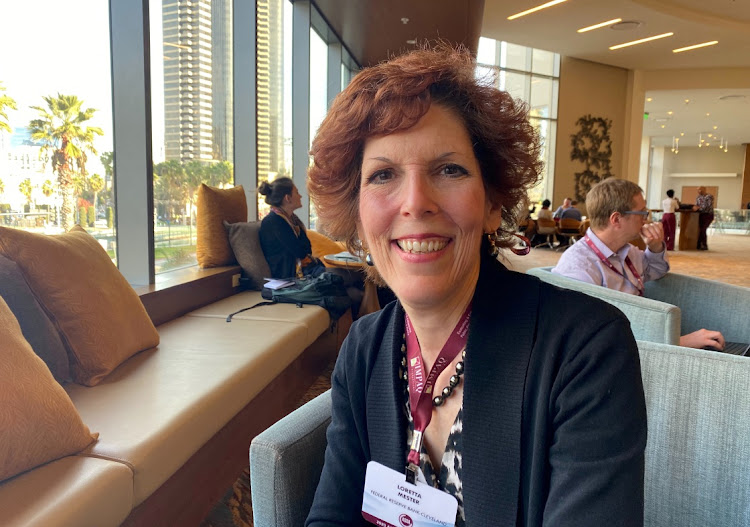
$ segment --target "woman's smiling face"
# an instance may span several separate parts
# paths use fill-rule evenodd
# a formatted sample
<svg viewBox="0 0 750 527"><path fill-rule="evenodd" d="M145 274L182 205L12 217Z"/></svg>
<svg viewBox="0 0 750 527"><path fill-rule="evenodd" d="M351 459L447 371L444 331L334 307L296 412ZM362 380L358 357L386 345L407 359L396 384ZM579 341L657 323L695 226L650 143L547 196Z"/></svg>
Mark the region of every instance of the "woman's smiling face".
<svg viewBox="0 0 750 527"><path fill-rule="evenodd" d="M487 198L479 165L474 153L469 135L462 121L454 111L434 103L420 121L412 128L388 135L369 138L364 144L359 207L359 232L381 276L405 305L430 307L474 289L479 274L480 248L483 233L496 230L500 224L500 207L492 205Z"/></svg>

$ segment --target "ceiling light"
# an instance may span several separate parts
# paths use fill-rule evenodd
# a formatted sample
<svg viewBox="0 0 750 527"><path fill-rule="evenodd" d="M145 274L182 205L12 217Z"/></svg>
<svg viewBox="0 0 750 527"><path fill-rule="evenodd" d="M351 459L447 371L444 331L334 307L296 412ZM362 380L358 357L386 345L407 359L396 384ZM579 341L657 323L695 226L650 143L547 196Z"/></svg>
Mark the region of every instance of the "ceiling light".
<svg viewBox="0 0 750 527"><path fill-rule="evenodd" d="M673 115L673 111L668 111L667 114L669 115Z"/></svg>
<svg viewBox="0 0 750 527"><path fill-rule="evenodd" d="M678 53L691 50L714 45L718 43L718 41L714 40L715 41L706 42L681 48L673 49L673 53Z"/></svg>
<svg viewBox="0 0 750 527"><path fill-rule="evenodd" d="M662 124L661 127L661 128L665 128L666 125Z"/></svg>
<svg viewBox="0 0 750 527"><path fill-rule="evenodd" d="M609 29L620 31L627 31L634 30L640 27L644 23L636 20L629 20L627 21L623 21L612 25Z"/></svg>
<svg viewBox="0 0 750 527"><path fill-rule="evenodd" d="M578 33L582 33L590 31L596 29L608 26L622 21L623 20L620 18L613 19L590 26L582 28L577 30Z"/></svg>
<svg viewBox="0 0 750 527"><path fill-rule="evenodd" d="M666 33L629 42L609 47L610 50L615 50L647 42L663 38L669 37L674 35L673 31Z"/></svg>
<svg viewBox="0 0 750 527"><path fill-rule="evenodd" d="M710 117L710 113L706 113L707 118L709 115Z"/></svg>
<svg viewBox="0 0 750 527"><path fill-rule="evenodd" d="M684 136L685 135L684 132L680 132L680 136Z"/></svg>
<svg viewBox="0 0 750 527"><path fill-rule="evenodd" d="M688 104L690 101L690 99L684 99L685 104Z"/></svg>
<svg viewBox="0 0 750 527"><path fill-rule="evenodd" d="M409 21L409 18L405 17L402 17L401 20L402 24L407 25Z"/></svg>
<svg viewBox="0 0 750 527"><path fill-rule="evenodd" d="M405 42L410 45L415 45L416 43L416 39L410 39Z"/></svg>
<svg viewBox="0 0 750 527"><path fill-rule="evenodd" d="M648 102L652 102L653 98L651 97L647 97L649 98L646 98L647 103Z"/></svg>
<svg viewBox="0 0 750 527"><path fill-rule="evenodd" d="M567 0L554 0L530 9L507 17L508 20L513 20L535 12L539 11L543 9L548 8L566 1Z"/></svg>
<svg viewBox="0 0 750 527"><path fill-rule="evenodd" d="M718 126L713 126L713 129L716 130L718 129Z"/></svg>

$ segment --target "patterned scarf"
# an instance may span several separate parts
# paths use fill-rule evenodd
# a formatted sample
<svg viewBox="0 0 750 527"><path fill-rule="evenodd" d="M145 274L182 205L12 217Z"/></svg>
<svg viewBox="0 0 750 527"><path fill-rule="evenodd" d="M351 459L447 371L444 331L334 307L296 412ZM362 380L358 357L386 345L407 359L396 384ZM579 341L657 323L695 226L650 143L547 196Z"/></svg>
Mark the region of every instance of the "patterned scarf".
<svg viewBox="0 0 750 527"><path fill-rule="evenodd" d="M279 207L272 206L271 209L272 211L286 220L295 233L296 236L299 237L301 231L305 230L304 225L297 215L293 213L290 218L285 211Z"/></svg>

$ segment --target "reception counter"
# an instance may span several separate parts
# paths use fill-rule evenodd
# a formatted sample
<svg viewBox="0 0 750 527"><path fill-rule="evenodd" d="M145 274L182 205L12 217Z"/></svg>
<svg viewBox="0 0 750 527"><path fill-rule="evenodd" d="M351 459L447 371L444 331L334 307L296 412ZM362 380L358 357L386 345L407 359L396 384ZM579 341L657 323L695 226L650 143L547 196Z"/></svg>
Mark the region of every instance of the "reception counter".
<svg viewBox="0 0 750 527"><path fill-rule="evenodd" d="M678 210L679 218L679 225L680 229L678 243L678 250L683 251L697 250L699 230L699 212L690 210Z"/></svg>

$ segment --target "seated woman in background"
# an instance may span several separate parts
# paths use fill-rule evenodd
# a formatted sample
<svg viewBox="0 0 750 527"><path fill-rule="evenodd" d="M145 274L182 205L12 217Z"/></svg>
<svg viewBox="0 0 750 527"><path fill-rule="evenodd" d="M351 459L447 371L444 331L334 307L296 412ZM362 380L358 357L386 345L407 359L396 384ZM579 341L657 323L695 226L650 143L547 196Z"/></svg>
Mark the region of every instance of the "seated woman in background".
<svg viewBox="0 0 750 527"><path fill-rule="evenodd" d="M332 405L324 467L306 525L310 527L366 525L363 516L382 525L415 524L411 496L423 506L429 496L439 504L419 513L456 526L643 526L646 411L636 344L626 318L613 306L583 294L554 287L528 275L510 271L495 258L499 248L513 248L513 231L527 210L526 195L541 175L540 139L528 119L527 106L475 76L476 64L468 51L441 47L415 51L361 71L335 99L314 140L307 185L322 225L353 252L368 255L370 277L389 284L398 300L354 323L342 347L331 379Z"/></svg>
<svg viewBox="0 0 750 527"><path fill-rule="evenodd" d="M300 193L289 177L280 177L271 182L262 182L257 191L265 197L265 202L271 206L271 211L262 221L259 235L262 249L272 274L272 278L288 278L297 276L299 262L299 271L305 276L317 276L326 270L320 261L312 256L311 244L306 234L305 226L294 211L302 206Z"/></svg>

